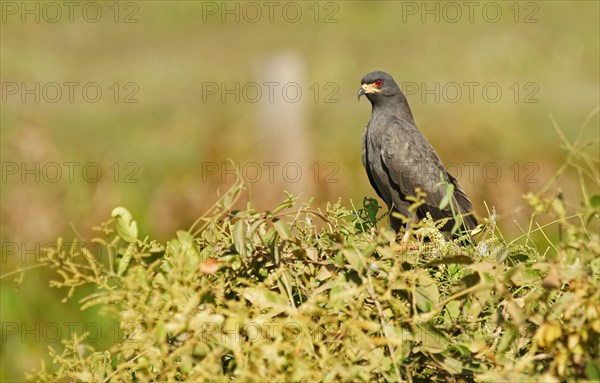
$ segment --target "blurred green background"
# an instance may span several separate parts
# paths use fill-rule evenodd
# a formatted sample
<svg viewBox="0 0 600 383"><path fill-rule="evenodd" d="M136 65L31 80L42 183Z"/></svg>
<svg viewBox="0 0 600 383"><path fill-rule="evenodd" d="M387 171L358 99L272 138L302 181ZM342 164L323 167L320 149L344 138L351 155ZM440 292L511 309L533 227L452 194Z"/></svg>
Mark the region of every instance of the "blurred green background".
<svg viewBox="0 0 600 383"><path fill-rule="evenodd" d="M36 251L58 237L90 239L91 227L108 218L113 207L123 205L133 213L142 234L166 241L178 230L188 228L234 180L228 160L232 159L252 182L244 201L252 200L258 209L269 209L284 198L284 189L298 194L322 208L327 201L360 204L364 196L375 196L361 165L361 139L371 111L367 99L355 100L362 76L375 69L390 72L406 93L418 126L451 169L473 201L479 216L487 216L485 204L496 209L500 227L508 237L520 233L515 221L527 227L529 214L521 197L525 192L539 190L567 158L552 122L553 118L570 140L597 141L590 151L598 157L599 116L599 3L595 1L493 2L403 2L399 1L289 2L285 3L172 1L124 2L6 2L2 3L1 44L2 251L1 308L2 334L0 366L1 381L20 381L46 357L48 344L60 350L60 338L89 329L98 348L109 346L117 335L112 323L94 311L79 312L76 300L60 303L66 292L48 288L51 272L36 267ZM557 182L570 206L579 203L580 188L575 174L566 174ZM10 274L19 268L33 268L24 274Z"/></svg>

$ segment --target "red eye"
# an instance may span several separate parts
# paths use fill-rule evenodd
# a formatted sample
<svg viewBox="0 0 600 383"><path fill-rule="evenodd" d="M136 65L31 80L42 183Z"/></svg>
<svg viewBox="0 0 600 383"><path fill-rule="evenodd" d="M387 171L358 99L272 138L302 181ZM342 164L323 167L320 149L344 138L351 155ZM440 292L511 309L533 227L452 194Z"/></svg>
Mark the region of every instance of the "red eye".
<svg viewBox="0 0 600 383"><path fill-rule="evenodd" d="M375 83L375 84L377 87L381 87L383 85L383 81L381 80L377 80Z"/></svg>

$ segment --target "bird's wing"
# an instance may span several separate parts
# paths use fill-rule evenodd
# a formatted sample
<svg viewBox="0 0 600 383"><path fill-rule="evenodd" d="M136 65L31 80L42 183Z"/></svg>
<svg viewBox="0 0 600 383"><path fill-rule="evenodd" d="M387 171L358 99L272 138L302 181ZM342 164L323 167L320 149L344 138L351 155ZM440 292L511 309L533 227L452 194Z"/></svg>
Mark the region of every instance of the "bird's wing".
<svg viewBox="0 0 600 383"><path fill-rule="evenodd" d="M458 182L450 173L446 173L450 182L454 185L454 190L453 194L455 206L457 206L458 210L461 214L465 215L465 223L467 228L473 230L478 224L477 220L473 213L474 210L471 202L464 191L458 183Z"/></svg>
<svg viewBox="0 0 600 383"><path fill-rule="evenodd" d="M421 206L422 213L429 212L434 220L453 216L449 205L440 210L440 204L446 195L446 187L440 182L443 180L454 185L453 204L460 214L469 214L472 210L472 206L468 198L454 177L447 173L439 157L432 147L421 134L414 125L404 120L394 117L386 122L387 128L381 138L381 158L389 178L395 183L403 196L414 196L417 187L426 193L425 204Z"/></svg>
<svg viewBox="0 0 600 383"><path fill-rule="evenodd" d="M380 190L373 176L372 171L369 165L367 135L367 131L366 129L363 135L362 156L362 162L367 174L370 183L373 188L381 199L385 199Z"/></svg>
<svg viewBox="0 0 600 383"><path fill-rule="evenodd" d="M363 134L362 145L362 163L365 168L367 167L367 131L366 128Z"/></svg>

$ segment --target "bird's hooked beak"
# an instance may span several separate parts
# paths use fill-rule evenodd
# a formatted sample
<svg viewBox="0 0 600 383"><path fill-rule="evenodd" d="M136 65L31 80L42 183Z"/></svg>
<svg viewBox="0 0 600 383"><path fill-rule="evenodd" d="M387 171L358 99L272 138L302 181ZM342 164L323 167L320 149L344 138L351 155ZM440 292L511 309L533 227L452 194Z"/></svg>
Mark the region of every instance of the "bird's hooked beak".
<svg viewBox="0 0 600 383"><path fill-rule="evenodd" d="M366 94L377 93L381 92L380 91L374 84L362 84L361 88L359 89L357 98L360 100L360 97Z"/></svg>

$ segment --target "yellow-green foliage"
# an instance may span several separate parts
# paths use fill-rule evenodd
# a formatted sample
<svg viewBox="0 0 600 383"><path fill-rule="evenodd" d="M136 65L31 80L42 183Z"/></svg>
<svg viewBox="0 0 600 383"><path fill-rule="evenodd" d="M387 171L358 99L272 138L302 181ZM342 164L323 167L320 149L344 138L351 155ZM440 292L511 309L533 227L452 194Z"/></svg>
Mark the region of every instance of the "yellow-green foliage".
<svg viewBox="0 0 600 383"><path fill-rule="evenodd" d="M93 350L83 338L67 339L61 356L52 351L55 366L30 376L33 380L52 381L69 379L88 382L167 381L435 381L575 381L579 379L598 379L598 336L600 332L600 311L598 287L600 245L598 234L588 229L598 221L596 201L587 202L573 220L566 217L559 203L530 195L531 202L556 215L554 225L560 225L563 239L548 252L537 250L528 240L507 243L496 235L493 221L488 218L475 246L445 240L428 220L414 230L416 239L407 246L399 243L393 232L375 229L376 203L367 199L362 209L347 209L338 203L328 205L325 211L297 205L291 196L270 212L257 212L249 205L245 211L231 210L243 188L238 183L188 231L179 231L176 237L164 244L139 237L136 224L127 209L115 208L112 220L98 228L101 235L95 241L105 248L105 257L93 257L78 247L49 249L46 257L62 278L52 286L74 289L85 284L97 285L99 291L80 301L83 308L101 304L107 314L118 318L124 333L121 341L106 350ZM420 237L428 232L430 243Z"/></svg>

